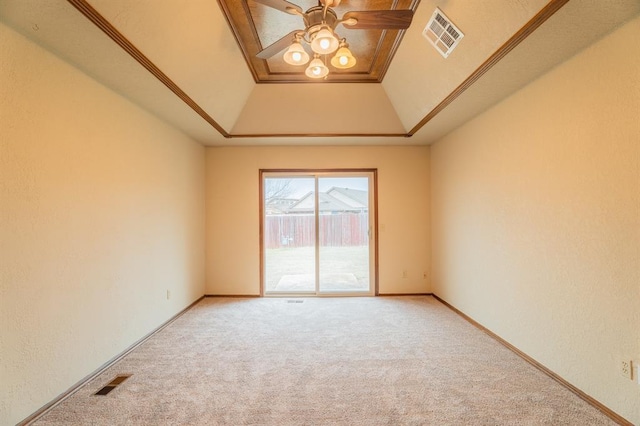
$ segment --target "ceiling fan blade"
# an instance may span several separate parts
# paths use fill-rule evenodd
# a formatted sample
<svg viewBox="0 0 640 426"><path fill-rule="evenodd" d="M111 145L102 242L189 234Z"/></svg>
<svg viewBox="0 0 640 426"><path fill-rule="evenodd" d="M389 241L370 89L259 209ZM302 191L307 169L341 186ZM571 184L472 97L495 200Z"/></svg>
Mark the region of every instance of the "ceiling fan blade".
<svg viewBox="0 0 640 426"><path fill-rule="evenodd" d="M290 14L297 15L302 15L303 13L302 8L296 5L285 0L253 0L256 2L264 5Z"/></svg>
<svg viewBox="0 0 640 426"><path fill-rule="evenodd" d="M268 46L257 54L256 53L256 57L262 59L268 59L275 55L289 46L290 46L294 39L296 34L304 31L299 30L294 30L277 41Z"/></svg>
<svg viewBox="0 0 640 426"><path fill-rule="evenodd" d="M345 29L405 29L410 26L414 12L411 10L372 10L370 11L351 11L344 14L341 20ZM347 21L350 19L358 20L355 24L351 24Z"/></svg>

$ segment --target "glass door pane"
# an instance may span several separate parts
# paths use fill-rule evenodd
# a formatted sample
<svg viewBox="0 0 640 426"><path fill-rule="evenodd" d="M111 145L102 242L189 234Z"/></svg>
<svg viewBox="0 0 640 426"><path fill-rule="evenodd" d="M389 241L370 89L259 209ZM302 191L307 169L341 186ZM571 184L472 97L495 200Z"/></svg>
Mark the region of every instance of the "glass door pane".
<svg viewBox="0 0 640 426"><path fill-rule="evenodd" d="M333 176L318 178L318 221L319 251L318 255L319 279L319 292L324 293L347 293L370 292L370 270L371 260L370 239L369 194L370 180L368 176L348 177Z"/></svg>
<svg viewBox="0 0 640 426"><path fill-rule="evenodd" d="M264 203L263 245L264 251L265 271L264 284L266 293L316 293L316 274L315 185L315 177L286 177L265 177L263 185Z"/></svg>

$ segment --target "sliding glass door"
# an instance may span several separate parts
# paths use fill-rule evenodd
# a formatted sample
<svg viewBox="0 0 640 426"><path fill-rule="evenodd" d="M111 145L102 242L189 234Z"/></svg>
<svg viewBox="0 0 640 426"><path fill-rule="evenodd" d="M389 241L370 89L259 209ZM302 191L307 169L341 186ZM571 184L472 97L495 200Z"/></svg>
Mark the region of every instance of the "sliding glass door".
<svg viewBox="0 0 640 426"><path fill-rule="evenodd" d="M369 231L372 227L369 218L369 177L318 177L318 222L319 292L368 292L370 288L370 244Z"/></svg>
<svg viewBox="0 0 640 426"><path fill-rule="evenodd" d="M315 179L311 176L279 176L265 176L263 180L263 220L264 286L265 293L316 293L316 260L315 249L316 243L315 220Z"/></svg>
<svg viewBox="0 0 640 426"><path fill-rule="evenodd" d="M262 180L262 283L265 295L366 295L373 294L375 289L374 201L374 171L345 171L341 172L306 172L302 173L272 172L262 172Z"/></svg>

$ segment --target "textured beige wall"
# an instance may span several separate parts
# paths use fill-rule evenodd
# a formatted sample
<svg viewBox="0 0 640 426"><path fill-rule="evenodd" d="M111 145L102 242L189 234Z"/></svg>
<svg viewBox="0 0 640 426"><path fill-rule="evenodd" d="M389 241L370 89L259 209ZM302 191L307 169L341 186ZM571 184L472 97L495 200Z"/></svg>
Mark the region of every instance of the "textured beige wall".
<svg viewBox="0 0 640 426"><path fill-rule="evenodd" d="M207 253L206 257L207 283L206 294L235 294L258 295L259 290L259 169L305 168L378 168L379 255L380 293L413 293L430 291L429 280L422 277L423 270L428 272L429 254L429 184L428 180L429 147L423 147L234 147L228 148L207 148ZM408 277L402 278L402 269L407 269Z"/></svg>
<svg viewBox="0 0 640 426"><path fill-rule="evenodd" d="M635 19L432 146L431 152L433 289L435 293L607 406L640 425L640 387L617 373L620 360L640 359L640 43L640 19Z"/></svg>
<svg viewBox="0 0 640 426"><path fill-rule="evenodd" d="M204 294L204 148L27 40L0 23L0 129L0 425L17 423Z"/></svg>

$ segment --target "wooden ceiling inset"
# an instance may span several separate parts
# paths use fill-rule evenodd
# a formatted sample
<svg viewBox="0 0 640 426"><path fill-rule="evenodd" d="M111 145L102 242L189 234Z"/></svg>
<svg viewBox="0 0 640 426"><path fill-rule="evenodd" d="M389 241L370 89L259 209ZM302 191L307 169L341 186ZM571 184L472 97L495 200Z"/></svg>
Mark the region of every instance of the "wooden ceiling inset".
<svg viewBox="0 0 640 426"><path fill-rule="evenodd" d="M338 70L330 66L330 73L326 79L314 80L305 76L305 66L293 66L285 63L282 57L284 51L267 60L256 58L257 53L293 30L304 30L304 23L300 16L291 15L249 0L218 0L241 49L256 83L299 83L324 81L335 82L359 82L380 83L383 78L406 30L380 30L348 29L341 25L336 29L336 33L347 40L350 49L357 60L357 64L352 68L345 70ZM349 11L416 9L421 0L342 0L339 6L333 8L339 18ZM288 0L305 10L318 5L318 0Z"/></svg>

